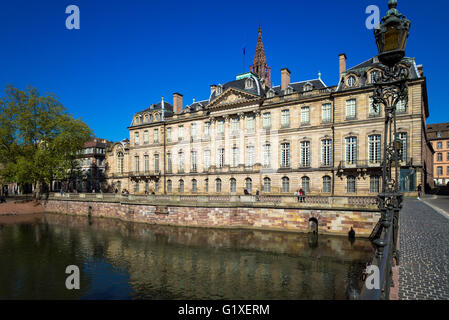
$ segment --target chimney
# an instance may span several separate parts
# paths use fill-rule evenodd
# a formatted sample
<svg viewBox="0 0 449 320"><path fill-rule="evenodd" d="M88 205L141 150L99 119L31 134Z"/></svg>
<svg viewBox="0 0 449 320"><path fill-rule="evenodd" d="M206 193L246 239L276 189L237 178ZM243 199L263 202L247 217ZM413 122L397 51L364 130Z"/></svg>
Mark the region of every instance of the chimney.
<svg viewBox="0 0 449 320"><path fill-rule="evenodd" d="M183 109L183 95L182 95L179 93L174 93L173 96L173 110L175 114L179 114L182 113Z"/></svg>
<svg viewBox="0 0 449 320"><path fill-rule="evenodd" d="M217 86L218 85L213 84L215 85L210 85L210 93L212 94L215 90Z"/></svg>
<svg viewBox="0 0 449 320"><path fill-rule="evenodd" d="M347 58L345 53L341 53L340 55L339 53L339 76L341 79L342 72L343 74L346 70L346 62Z"/></svg>
<svg viewBox="0 0 449 320"><path fill-rule="evenodd" d="M281 89L282 91L286 90L288 86L290 83L290 77L291 73L289 69L285 68L284 68L282 69L281 70Z"/></svg>

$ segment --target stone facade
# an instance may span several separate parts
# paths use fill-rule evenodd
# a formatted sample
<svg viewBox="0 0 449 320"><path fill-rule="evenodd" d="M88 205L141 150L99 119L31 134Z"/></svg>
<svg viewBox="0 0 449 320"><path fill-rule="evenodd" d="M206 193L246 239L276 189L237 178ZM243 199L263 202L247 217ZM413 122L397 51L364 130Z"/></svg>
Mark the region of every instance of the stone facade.
<svg viewBox="0 0 449 320"><path fill-rule="evenodd" d="M431 124L427 125L427 135L428 139L432 145L434 150L433 159L433 175L434 181L436 185L447 185L449 182L449 123L439 123L435 124Z"/></svg>
<svg viewBox="0 0 449 320"><path fill-rule="evenodd" d="M273 230L297 232L309 232L310 222L315 221L318 225L318 233L325 234L346 235L352 226L358 237L368 237L371 233L379 218L379 213L374 210L364 209L344 209L340 210L330 209L314 209L246 207L213 207L205 205L188 206L176 205L162 206L134 203L94 201L50 200L42 204L46 212L51 212L80 215L89 215L100 217L114 218L127 221L166 225L217 228L244 228Z"/></svg>
<svg viewBox="0 0 449 320"><path fill-rule="evenodd" d="M290 82L290 70L283 69L281 86L269 87L258 75L251 73L238 75L235 80L222 85L212 85L209 99L192 103L179 112L182 95L174 94L175 109L164 100L135 115L129 130L129 139L113 145L107 152L108 169L107 174L109 184L118 191L125 189L134 194L152 193L159 194L243 194L245 190L254 195L257 189L262 194L292 194L301 187L309 194L334 196L368 195L375 196L381 188L381 168L384 116L383 111L377 112L370 101L373 91L373 75L379 71L377 56L346 71L346 54L339 55L340 80L337 86L326 86L321 78L299 82ZM398 131L403 142L403 157L401 161L401 190L407 194L414 194L419 184L427 185L433 183L427 168L431 168L431 146L427 143L426 122L428 115L426 80L413 58L404 58L403 63L410 67L409 96L398 108Z"/></svg>

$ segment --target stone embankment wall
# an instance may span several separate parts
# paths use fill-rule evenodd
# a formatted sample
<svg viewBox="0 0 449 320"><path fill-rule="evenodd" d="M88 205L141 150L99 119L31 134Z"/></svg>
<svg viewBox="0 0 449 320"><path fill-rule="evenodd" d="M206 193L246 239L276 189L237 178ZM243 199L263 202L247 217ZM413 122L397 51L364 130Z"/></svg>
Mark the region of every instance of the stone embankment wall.
<svg viewBox="0 0 449 320"><path fill-rule="evenodd" d="M80 215L90 215L94 217L103 217L120 219L126 221L165 225L185 226L219 228L244 228L273 230L297 232L309 232L310 221L315 219L318 223L318 232L322 234L329 234L346 235L352 226L358 237L368 237L379 219L380 214L372 209L342 209L298 208L242 207L225 205L221 206L208 204L194 206L179 204L160 205L102 201L95 200L50 199L42 203L46 212Z"/></svg>

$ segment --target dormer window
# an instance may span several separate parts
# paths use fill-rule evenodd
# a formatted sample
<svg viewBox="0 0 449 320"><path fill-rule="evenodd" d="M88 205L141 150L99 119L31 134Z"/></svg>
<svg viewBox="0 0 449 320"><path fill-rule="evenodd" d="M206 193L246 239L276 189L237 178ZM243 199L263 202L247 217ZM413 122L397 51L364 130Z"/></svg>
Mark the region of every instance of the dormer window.
<svg viewBox="0 0 449 320"><path fill-rule="evenodd" d="M294 93L293 92L293 88L290 86L288 86L285 93L286 95Z"/></svg>
<svg viewBox="0 0 449 320"><path fill-rule="evenodd" d="M159 121L159 114L157 113L155 114L154 115L154 121Z"/></svg>
<svg viewBox="0 0 449 320"><path fill-rule="evenodd" d="M254 86L254 82L252 78L247 78L245 81L245 89L252 89Z"/></svg>
<svg viewBox="0 0 449 320"><path fill-rule="evenodd" d="M379 82L380 76L380 72L377 70L375 70L370 73L370 83L373 84L377 82L378 80Z"/></svg>
<svg viewBox="0 0 449 320"><path fill-rule="evenodd" d="M223 93L223 89L222 85L218 85L220 86L217 86L216 90L216 94L217 96Z"/></svg>
<svg viewBox="0 0 449 320"><path fill-rule="evenodd" d="M313 89L313 85L310 83L308 83L304 85L303 91L305 92L312 91Z"/></svg>
<svg viewBox="0 0 449 320"><path fill-rule="evenodd" d="M267 97L270 98L274 97L275 95L275 91L272 89L270 89L267 93Z"/></svg>
<svg viewBox="0 0 449 320"><path fill-rule="evenodd" d="M356 83L356 77L354 76L349 76L347 80L347 86L350 87L354 87Z"/></svg>
<svg viewBox="0 0 449 320"><path fill-rule="evenodd" d="M148 119L149 120L147 113L144 117L144 122L147 123L148 123Z"/></svg>

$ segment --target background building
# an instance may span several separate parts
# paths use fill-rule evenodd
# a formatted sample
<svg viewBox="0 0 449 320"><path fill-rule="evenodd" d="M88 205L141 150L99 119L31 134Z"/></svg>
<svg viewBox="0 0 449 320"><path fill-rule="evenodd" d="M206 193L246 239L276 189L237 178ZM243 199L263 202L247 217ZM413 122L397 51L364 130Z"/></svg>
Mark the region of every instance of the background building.
<svg viewBox="0 0 449 320"><path fill-rule="evenodd" d="M434 152L433 159L433 173L434 181L436 185L447 185L449 182L449 123L439 123L435 124L431 124L427 125L427 136L429 140L433 147Z"/></svg>
<svg viewBox="0 0 449 320"><path fill-rule="evenodd" d="M183 95L173 93L173 105L163 100L134 115L130 129L130 140L114 144L107 154L107 175L110 186L120 189L126 188L132 193L154 192L158 194L168 193L209 194L243 194L245 189L253 195L257 189L264 194L292 194L301 187L309 194L348 196L353 195L376 195L381 189L381 172L384 113L373 105L372 98L376 77L380 71L378 58L374 57L350 69L346 69L347 58L345 54L338 55L340 81L335 87L326 85L319 74L317 79L292 82L290 69L281 69L281 85L271 87L271 69L267 65L260 28L254 61L248 73L237 75L235 79L224 84L211 85L207 99L183 107ZM422 184L429 188L432 184L432 151L426 135L426 119L429 115L427 99L426 83L421 66L416 65L414 58L404 58L402 62L409 70L409 101L400 101L397 108L398 136L402 143L402 154L400 162L401 192L415 194L417 185Z"/></svg>

